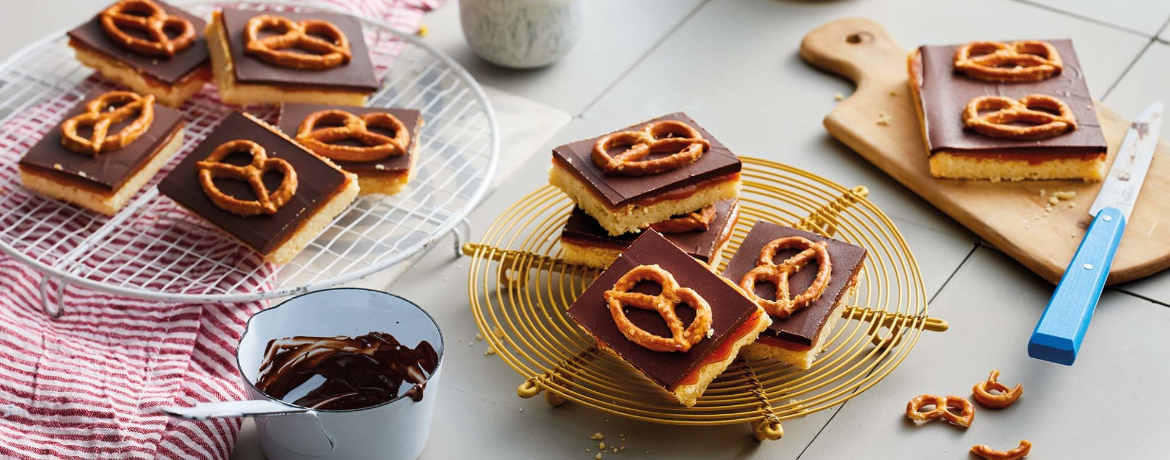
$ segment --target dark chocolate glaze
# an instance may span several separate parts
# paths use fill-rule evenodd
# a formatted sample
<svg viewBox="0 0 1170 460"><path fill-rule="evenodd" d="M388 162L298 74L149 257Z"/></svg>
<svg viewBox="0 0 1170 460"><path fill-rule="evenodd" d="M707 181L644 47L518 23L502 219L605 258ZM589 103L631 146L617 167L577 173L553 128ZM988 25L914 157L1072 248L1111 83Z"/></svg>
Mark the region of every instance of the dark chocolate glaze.
<svg viewBox="0 0 1170 460"><path fill-rule="evenodd" d="M293 233L300 223L312 215L344 186L347 179L345 174L295 143L276 133L274 129L258 123L234 111L222 121L195 150L186 156L160 183L158 188L161 193L262 254L268 254ZM196 163L204 159L219 145L235 139L253 140L265 148L268 156L284 159L292 165L298 176L298 185L295 195L274 215L262 215L245 217L220 209L209 199L199 183ZM225 194L242 199L254 199L254 194L245 181L218 179L214 182ZM278 173L266 174L264 180L270 191L278 188L282 178ZM251 159L239 154L230 156L225 160L242 165ZM234 157L240 157L238 161L232 161Z"/></svg>
<svg viewBox="0 0 1170 460"><path fill-rule="evenodd" d="M85 104L108 91L96 90L91 92L50 129L41 140L30 149L19 162L22 167L34 169L39 173L52 175L82 187L106 193L112 193L123 186L127 180L142 169L183 126L183 117L179 112L156 102L153 107L154 120L146 132L133 142L123 148L93 156L72 151L63 146L60 125L66 120L85 111ZM134 120L130 119L113 126L109 133L115 133Z"/></svg>
<svg viewBox="0 0 1170 460"><path fill-rule="evenodd" d="M922 46L910 69L917 74L918 88L929 150L933 153L939 151L990 153L1029 153L1097 154L1106 152L1107 147L1080 64L1070 39L1047 40L1058 49L1065 68L1060 75L1039 82L997 83L978 80L954 71L953 60L955 50L962 45ZM1018 140L995 138L964 129L962 113L968 101L979 96L1001 96L1017 99L1032 93L1051 95L1064 101L1074 113L1078 126L1076 130L1051 138L1039 140Z"/></svg>
<svg viewBox="0 0 1170 460"><path fill-rule="evenodd" d="M324 377L324 382L292 403L304 407L326 410L350 410L375 406L406 395L416 402L422 400L426 382L437 368L438 354L429 342L423 340L413 349L403 346L392 335L380 332L372 332L366 335L355 337L305 337L301 336L269 341L261 367L261 373L256 388L275 398L281 399L316 375ZM405 393L401 390L405 384L413 384Z"/></svg>
<svg viewBox="0 0 1170 460"><path fill-rule="evenodd" d="M354 91L373 92L378 88L378 83L364 38L361 25L356 19L346 15L323 13L298 13L290 12L268 13L230 8L223 8L222 13L223 24L227 34L236 80L245 84L265 84L322 87ZM302 70L271 65L244 53L244 30L248 19L263 14L274 14L298 21L308 19L318 19L333 22L348 39L352 58L349 63L323 70Z"/></svg>
<svg viewBox="0 0 1170 460"><path fill-rule="evenodd" d="M307 116L318 111L334 109L341 110L360 116L369 113L383 112L393 115L400 120L411 134L411 141L406 154L393 156L375 161L364 162L342 161L333 162L347 171L360 174L399 173L409 170L414 149L418 142L418 132L421 118L419 110L403 109L368 108L315 104L285 103L281 108L278 126L289 137L295 138L300 124Z"/></svg>
<svg viewBox="0 0 1170 460"><path fill-rule="evenodd" d="M697 129L705 139L710 141L711 148L693 164L660 174L636 177L608 175L592 161L591 152L596 141L601 136L556 147L553 151L554 161L570 171L610 207L617 207L667 192L683 188L704 181L738 173L743 165L737 156L688 116L680 112L659 117L618 131L638 130L651 123L663 120L676 120L681 121ZM625 148L614 148L610 155L615 155Z"/></svg>
<svg viewBox="0 0 1170 460"><path fill-rule="evenodd" d="M653 381L667 389L673 389L732 333L758 309L756 304L671 243L656 231L647 230L580 295L568 310L568 315L598 340ZM656 264L672 274L681 287L693 289L708 302L712 311L712 327L714 334L695 345L686 353L652 351L628 340L617 327L603 297L604 292L613 288L618 279L636 266ZM639 309L627 309L626 313L631 322L647 331L662 336L671 337L664 321L657 313ZM635 291L653 294L661 289L655 284L644 282L635 287ZM686 325L694 319L694 311L688 308L680 308L677 313Z"/></svg>
<svg viewBox="0 0 1170 460"><path fill-rule="evenodd" d="M738 199L720 201L714 205L716 212L706 231L698 231L662 234L665 238L690 255L705 262L710 261L722 238L734 226L738 216ZM585 242L586 243L622 249L628 247L640 234L634 233L612 236L595 220L578 207L575 206L562 231L562 237Z"/></svg>
<svg viewBox="0 0 1170 460"><path fill-rule="evenodd" d="M815 339L825 325L829 315L848 289L850 283L861 269L867 252L864 248L807 232L774 224L766 221L759 221L754 226L722 274L738 286L744 274L756 267L761 249L775 239L791 236L800 236L815 242L827 241L831 265L830 281L822 296L804 308L800 309L785 320L773 317L773 323L760 336L769 336L791 344L796 348L811 347ZM817 270L815 261L790 276L789 285L791 293L800 293L809 287L816 276ZM756 284L755 293L764 299L776 299L776 286L766 282ZM773 260L778 263L798 253L798 250L779 251Z"/></svg>
<svg viewBox="0 0 1170 460"><path fill-rule="evenodd" d="M207 44L204 35L205 21L171 5L155 0L168 14L183 17L194 25L197 38L191 46L170 58L137 54L109 39L101 25L97 14L90 20L67 33L71 40L131 67L142 73L169 85L173 85L200 68L209 66L210 61Z"/></svg>

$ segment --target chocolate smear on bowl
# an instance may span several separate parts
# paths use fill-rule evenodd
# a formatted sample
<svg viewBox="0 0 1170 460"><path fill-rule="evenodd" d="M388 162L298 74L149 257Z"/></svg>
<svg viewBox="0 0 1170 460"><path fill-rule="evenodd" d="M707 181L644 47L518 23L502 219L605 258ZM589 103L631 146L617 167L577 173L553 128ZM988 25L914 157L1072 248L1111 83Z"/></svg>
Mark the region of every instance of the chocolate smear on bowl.
<svg viewBox="0 0 1170 460"><path fill-rule="evenodd" d="M345 410L360 409L385 403L406 395L416 402L422 399L426 383L438 365L438 353L428 341L422 341L412 349L401 344L389 333L371 332L357 337L315 337L299 336L272 340L267 344L256 387L268 395L282 400L315 376L322 376L325 381L291 403L299 406L324 410Z"/></svg>

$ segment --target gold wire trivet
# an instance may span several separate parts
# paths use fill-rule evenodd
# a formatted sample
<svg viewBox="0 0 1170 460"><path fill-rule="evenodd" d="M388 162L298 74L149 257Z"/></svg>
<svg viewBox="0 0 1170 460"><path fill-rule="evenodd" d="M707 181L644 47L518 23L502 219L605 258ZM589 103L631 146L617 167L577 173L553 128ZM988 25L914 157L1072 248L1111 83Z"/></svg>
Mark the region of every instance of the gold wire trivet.
<svg viewBox="0 0 1170 460"><path fill-rule="evenodd" d="M694 408L683 407L627 365L595 348L592 340L563 313L601 271L562 263L557 238L574 204L558 190L546 184L510 207L488 228L481 243L466 243L462 251L471 257L468 281L471 308L481 333L500 358L526 379L518 388L518 396L527 399L543 392L552 406L569 401L635 420L678 425L717 425L750 423L758 440L779 439L783 433L780 421L836 406L876 384L903 360L924 330L946 331L947 322L927 316L927 299L918 266L906 242L887 216L865 198L869 191L863 186L847 189L821 177L771 161L743 157L741 215L722 258L721 271L757 220L766 220L807 230L865 247L869 252L857 288L842 300L849 305L812 369L803 371L770 360L737 360L709 386Z"/></svg>

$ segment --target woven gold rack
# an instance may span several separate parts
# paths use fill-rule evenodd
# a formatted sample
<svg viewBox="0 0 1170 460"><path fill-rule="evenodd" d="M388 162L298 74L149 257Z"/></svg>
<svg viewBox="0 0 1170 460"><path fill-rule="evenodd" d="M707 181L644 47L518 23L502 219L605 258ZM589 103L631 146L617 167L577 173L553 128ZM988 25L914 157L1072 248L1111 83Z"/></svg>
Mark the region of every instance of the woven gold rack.
<svg viewBox="0 0 1170 460"><path fill-rule="evenodd" d="M723 257L724 266L756 221L766 220L807 230L865 247L869 252L856 291L844 299L848 307L814 366L805 372L770 360L748 361L739 359L711 384L696 406L688 409L665 397L664 392L616 358L600 352L564 312L600 271L561 263L558 236L574 204L555 188L545 185L510 207L487 229L481 243L464 244L463 252L472 257L468 280L470 302L477 325L496 354L525 379L518 389L519 397L530 398L543 392L547 401L554 406L569 401L635 420L678 425L750 424L757 439L779 439L783 433L780 421L836 406L876 384L897 366L915 344L923 330L946 331L947 322L927 315L927 299L918 266L907 244L892 222L868 200L865 186L848 189L813 174L770 161L743 157L741 215Z"/></svg>

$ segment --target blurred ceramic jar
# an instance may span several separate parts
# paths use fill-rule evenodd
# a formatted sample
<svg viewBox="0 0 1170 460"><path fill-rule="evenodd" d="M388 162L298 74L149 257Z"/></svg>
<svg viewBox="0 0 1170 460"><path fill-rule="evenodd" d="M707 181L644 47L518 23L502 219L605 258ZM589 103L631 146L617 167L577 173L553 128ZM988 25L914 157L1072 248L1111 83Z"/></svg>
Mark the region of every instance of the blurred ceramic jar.
<svg viewBox="0 0 1170 460"><path fill-rule="evenodd" d="M583 0L460 0L460 15L463 32L472 49L481 57L497 65L513 68L535 68L549 65L561 59L573 46L581 34L583 23Z"/></svg>

